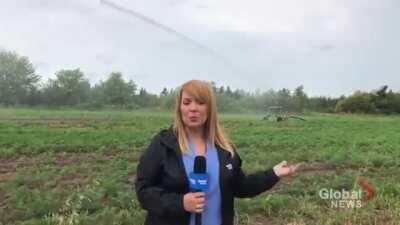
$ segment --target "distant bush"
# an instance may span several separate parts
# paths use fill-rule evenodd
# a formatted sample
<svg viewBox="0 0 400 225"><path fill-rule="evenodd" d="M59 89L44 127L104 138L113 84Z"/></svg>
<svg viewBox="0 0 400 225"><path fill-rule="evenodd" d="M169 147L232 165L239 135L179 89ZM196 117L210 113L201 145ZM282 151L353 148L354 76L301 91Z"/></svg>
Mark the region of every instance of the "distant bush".
<svg viewBox="0 0 400 225"><path fill-rule="evenodd" d="M358 113L373 113L377 110L374 104L371 100L371 98L369 94L365 93L357 93L357 94L341 100L337 103L335 111L337 112Z"/></svg>
<svg viewBox="0 0 400 225"><path fill-rule="evenodd" d="M389 114L400 113L400 93L396 93L391 90L387 92L388 86L384 86L377 91L368 93L362 92L357 92L350 96L346 98L344 97L337 103L335 111L337 112L356 113L372 113Z"/></svg>

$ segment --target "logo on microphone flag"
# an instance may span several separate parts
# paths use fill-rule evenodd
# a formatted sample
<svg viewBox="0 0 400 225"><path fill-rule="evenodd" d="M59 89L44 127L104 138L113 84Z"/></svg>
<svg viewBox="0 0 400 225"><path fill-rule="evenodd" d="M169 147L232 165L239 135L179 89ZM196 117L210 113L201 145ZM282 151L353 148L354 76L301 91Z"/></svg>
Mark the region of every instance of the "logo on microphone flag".
<svg viewBox="0 0 400 225"><path fill-rule="evenodd" d="M193 172L189 174L189 178L190 188L192 190L199 190L204 191L208 189L208 174L206 173L193 173Z"/></svg>

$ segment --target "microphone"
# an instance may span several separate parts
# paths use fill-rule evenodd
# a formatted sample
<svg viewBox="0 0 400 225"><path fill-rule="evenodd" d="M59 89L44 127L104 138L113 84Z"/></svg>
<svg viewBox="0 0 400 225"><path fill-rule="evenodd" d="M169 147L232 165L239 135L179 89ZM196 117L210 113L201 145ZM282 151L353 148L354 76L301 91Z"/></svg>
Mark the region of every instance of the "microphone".
<svg viewBox="0 0 400 225"><path fill-rule="evenodd" d="M189 174L190 188L192 192L199 192L204 191L208 189L208 175L206 172L206 158L203 156L196 156L194 162L194 167L193 172ZM197 225L201 225L201 221L202 215L201 213L196 213L195 216L195 224Z"/></svg>
<svg viewBox="0 0 400 225"><path fill-rule="evenodd" d="M194 162L194 173L206 173L206 158L203 156L196 156Z"/></svg>

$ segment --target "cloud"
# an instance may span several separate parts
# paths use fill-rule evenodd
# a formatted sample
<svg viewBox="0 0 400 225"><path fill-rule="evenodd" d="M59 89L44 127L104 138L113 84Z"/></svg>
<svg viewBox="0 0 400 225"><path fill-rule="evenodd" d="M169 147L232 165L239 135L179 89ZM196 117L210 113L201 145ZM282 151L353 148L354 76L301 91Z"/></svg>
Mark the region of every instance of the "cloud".
<svg viewBox="0 0 400 225"><path fill-rule="evenodd" d="M400 2L390 0L370 2L364 1L313 0L299 1L274 1L270 0L256 1L222 0L218 1L204 0L185 1L181 0L149 0L145 1L113 0L118 4L138 12L186 36L217 54L213 55L173 35L136 18L128 16L103 6L96 0L46 0L26 1L5 1L0 9L0 43L6 50L14 50L20 54L29 56L43 78L52 77L57 70L80 67L93 83L103 79L112 71L121 71L126 78L132 79L150 91L158 93L163 87L172 88L191 78L214 80L217 84L250 90L276 88L293 88L303 83L306 91L312 95L333 95L348 94L358 89L365 90L375 89L384 84L396 90L400 90L399 69L395 59L400 57L400 32L395 23L400 19L397 10ZM229 63L225 63L221 58L226 58Z"/></svg>
<svg viewBox="0 0 400 225"><path fill-rule="evenodd" d="M329 44L323 44L325 45L321 45L317 47L320 51L330 51L334 49L334 46Z"/></svg>

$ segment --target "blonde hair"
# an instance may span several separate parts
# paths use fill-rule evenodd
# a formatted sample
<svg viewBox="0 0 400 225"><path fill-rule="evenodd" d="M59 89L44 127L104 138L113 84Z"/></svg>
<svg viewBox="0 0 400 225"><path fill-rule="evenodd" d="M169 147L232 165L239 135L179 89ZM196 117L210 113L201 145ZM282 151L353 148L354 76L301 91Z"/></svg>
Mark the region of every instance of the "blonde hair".
<svg viewBox="0 0 400 225"><path fill-rule="evenodd" d="M188 152L188 136L185 129L185 125L182 119L182 116L180 108L182 100L182 95L183 91L191 95L198 101L204 102L207 106L208 111L207 114L207 119L204 126L205 132L205 136L208 140L212 146L217 145L230 152L233 157L234 153L234 146L230 139L226 135L218 121L216 98L213 91L211 87L207 82L198 80L190 80L182 85L180 89L177 94L175 104L175 112L174 131L177 137L179 144L181 150L184 154Z"/></svg>

